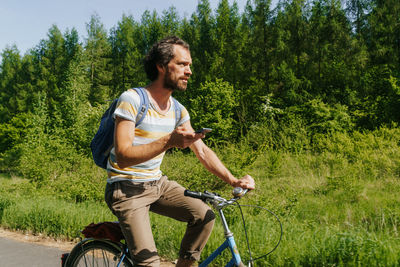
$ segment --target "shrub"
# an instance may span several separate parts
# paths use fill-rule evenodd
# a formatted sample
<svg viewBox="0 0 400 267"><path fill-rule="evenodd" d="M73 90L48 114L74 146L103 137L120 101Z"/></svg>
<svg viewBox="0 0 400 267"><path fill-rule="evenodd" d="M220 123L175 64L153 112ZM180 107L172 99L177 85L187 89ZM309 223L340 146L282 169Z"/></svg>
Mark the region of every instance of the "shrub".
<svg viewBox="0 0 400 267"><path fill-rule="evenodd" d="M0 124L0 153L6 151L10 149L17 144L21 143L27 132L27 131L31 125L31 115L26 113L20 113L11 119L9 123Z"/></svg>
<svg viewBox="0 0 400 267"><path fill-rule="evenodd" d="M354 124L346 106L340 104L336 104L332 106L325 103L318 99L313 99L301 106L295 107L290 110L297 114L300 114L302 118L306 121L307 127L311 135L322 134L326 134L332 132L340 132L349 131L353 130Z"/></svg>
<svg viewBox="0 0 400 267"><path fill-rule="evenodd" d="M199 87L196 97L190 101L190 108L191 119L193 127L198 128L205 127L213 129L212 133L207 134L209 140L216 142L217 140L232 141L237 135L237 127L235 127L235 122L233 118L235 108L237 107L237 103L235 99L235 94L233 86L226 82L218 78L215 82L206 82Z"/></svg>

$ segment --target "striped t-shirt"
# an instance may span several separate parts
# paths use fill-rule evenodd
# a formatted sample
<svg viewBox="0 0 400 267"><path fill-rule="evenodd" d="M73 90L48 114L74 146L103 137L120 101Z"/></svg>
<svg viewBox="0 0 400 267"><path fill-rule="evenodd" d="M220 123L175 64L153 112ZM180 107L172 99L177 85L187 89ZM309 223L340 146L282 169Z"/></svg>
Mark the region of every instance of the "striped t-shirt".
<svg viewBox="0 0 400 267"><path fill-rule="evenodd" d="M135 146L150 143L170 133L178 126L184 123L190 119L188 112L185 107L176 101L180 105L181 115L180 121L176 123L174 102L170 97L170 108L166 114L160 114L150 102L148 110L143 120L135 129L135 135L132 146ZM157 180L163 175L160 168L165 152L164 152L152 159L142 163L122 169L117 166L114 148L112 148L107 166L108 176L108 182L110 183L123 180L133 180L136 182L143 182ZM137 92L130 88L121 95L114 113L114 118L117 116L136 123L136 118L140 104L140 98Z"/></svg>

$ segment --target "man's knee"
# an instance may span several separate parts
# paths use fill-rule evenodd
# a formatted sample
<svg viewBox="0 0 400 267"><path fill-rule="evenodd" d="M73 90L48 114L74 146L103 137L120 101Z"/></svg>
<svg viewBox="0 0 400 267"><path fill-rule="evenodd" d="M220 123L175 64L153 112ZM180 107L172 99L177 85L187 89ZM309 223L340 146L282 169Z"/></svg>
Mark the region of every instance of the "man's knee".
<svg viewBox="0 0 400 267"><path fill-rule="evenodd" d="M200 209L194 218L195 219L191 222L189 222L189 225L195 226L197 225L201 225L204 227L212 229L214 224L215 218L215 214L211 209L211 208L206 205L201 210Z"/></svg>

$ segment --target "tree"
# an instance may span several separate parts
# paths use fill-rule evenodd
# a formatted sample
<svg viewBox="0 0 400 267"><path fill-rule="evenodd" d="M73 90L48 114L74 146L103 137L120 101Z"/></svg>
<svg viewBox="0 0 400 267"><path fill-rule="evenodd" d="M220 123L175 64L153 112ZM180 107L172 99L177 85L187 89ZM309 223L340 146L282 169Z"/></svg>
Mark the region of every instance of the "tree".
<svg viewBox="0 0 400 267"><path fill-rule="evenodd" d="M260 95L266 95L270 93L269 82L270 82L271 60L272 38L270 38L272 33L271 21L272 13L270 9L271 1L269 0L254 0L255 6L250 12L250 21L252 28L251 35L249 39L250 42L247 47L252 47L253 53L252 58L251 56L253 62L252 65L253 72L258 75L256 77L262 81L264 85L261 90Z"/></svg>
<svg viewBox="0 0 400 267"><path fill-rule="evenodd" d="M140 33L141 30L138 24L133 20L132 16L126 16L124 15L119 23L117 27L113 28L111 31L110 37L112 53L113 78L112 95L117 96L129 87L141 85L145 82L146 78L142 66L142 61L143 55L139 52L138 44L142 41Z"/></svg>
<svg viewBox="0 0 400 267"><path fill-rule="evenodd" d="M3 59L0 68L0 103L2 104L0 107L0 123L7 122L20 113L32 112L34 99L37 93L34 87L34 66L32 60L32 56L28 54L21 58L20 58L18 49L14 46L5 49L2 54Z"/></svg>
<svg viewBox="0 0 400 267"><path fill-rule="evenodd" d="M367 24L367 15L370 11L373 0L346 0L346 11L350 20L352 20L353 25L353 29L357 37L358 38L362 37L362 33L363 27L364 29Z"/></svg>
<svg viewBox="0 0 400 267"><path fill-rule="evenodd" d="M312 79L312 96L321 96L323 101L330 103L342 102L349 105L349 91L348 85L349 77L354 78L350 75L353 61L357 61L355 55L357 54L353 48L351 29L351 25L344 12L339 1L322 0L324 1L315 2L312 8L310 22L310 44L308 52L310 56L310 67Z"/></svg>
<svg viewBox="0 0 400 267"><path fill-rule="evenodd" d="M239 107L237 111L237 117L242 127L242 133L245 134L247 130L253 123L258 121L262 118L259 107L263 104L263 99L271 93L270 82L271 84L272 56L272 52L274 49L274 40L272 20L272 13L270 10L270 1L266 0L257 0L253 1L249 0L246 5L245 10L242 16L241 23L239 30L242 40L241 49L241 54L239 72L238 97Z"/></svg>
<svg viewBox="0 0 400 267"><path fill-rule="evenodd" d="M16 112L17 108L11 101L12 97L17 93L16 85L17 75L21 68L21 61L20 57L19 52L15 45L7 48L2 52L2 60L0 68L0 104L1 102L0 111L0 124L9 121Z"/></svg>
<svg viewBox="0 0 400 267"><path fill-rule="evenodd" d="M274 77L276 80L272 91L275 97L280 99L281 106L287 106L304 103L309 93L309 84L307 68L309 57L307 47L310 41L309 24L307 19L308 15L307 3L303 0L295 0L293 1L285 1L281 3L279 12L275 21L275 31L276 41L274 45L275 49L272 56L274 60L275 64L273 71Z"/></svg>
<svg viewBox="0 0 400 267"><path fill-rule="evenodd" d="M162 30L164 36L171 35L176 35L178 31L179 33L180 23L180 19L177 11L175 7L173 6L172 6L166 10L163 11L161 20Z"/></svg>
<svg viewBox="0 0 400 267"><path fill-rule="evenodd" d="M210 73L210 69L214 60L215 42L213 34L214 23L215 24L213 15L211 10L209 0L199 0L196 13L192 15L192 22L193 26L197 31L195 35L196 39L192 40L193 46L191 50L192 54L193 64L193 68L196 70L193 74L193 81L194 87L198 87L201 82L212 79L212 74Z"/></svg>
<svg viewBox="0 0 400 267"><path fill-rule="evenodd" d="M66 58L64 66L66 68L68 68L70 62L75 59L76 56L81 53L83 49L80 43L79 42L79 36L77 31L74 27L71 31L67 29L64 35L65 42L64 42Z"/></svg>
<svg viewBox="0 0 400 267"><path fill-rule="evenodd" d="M61 86L65 79L65 67L68 60L66 57L65 43L65 39L56 25L53 25L49 30L48 35L48 39L41 40L39 44L31 53L33 57L32 61L34 66L34 77L33 86L36 93L42 92L45 97L49 117L54 119L46 122L50 124L48 127L53 128L59 127L61 110L59 104L62 98L62 91Z"/></svg>
<svg viewBox="0 0 400 267"><path fill-rule="evenodd" d="M91 83L91 87L89 97L91 104L94 105L100 104L110 99L110 88L112 76L111 77L110 64L111 46L107 39L107 34L102 23L101 24L100 17L96 14L91 16L90 22L86 26L88 35L86 39L85 48L85 55L88 61L89 71L88 75Z"/></svg>
<svg viewBox="0 0 400 267"><path fill-rule="evenodd" d="M93 131L98 125L98 116L96 119L97 114L89 102L89 97L91 86L90 80L87 74L86 63L83 56L83 51L81 51L76 54L66 70L66 79L63 85L63 98L60 104L62 108L62 129L58 129L58 135L63 135L63 139L69 140L68 144L73 144L78 151L84 151L88 154L90 140L93 136Z"/></svg>
<svg viewBox="0 0 400 267"><path fill-rule="evenodd" d="M141 45L139 46L141 50L140 50L143 55L145 55L149 50L153 44L163 37L163 34L161 21L156 11L154 10L151 14L150 11L146 10L143 14L141 20Z"/></svg>
<svg viewBox="0 0 400 267"><path fill-rule="evenodd" d="M369 17L369 36L366 38L369 44L371 59L373 64L388 64L390 68L400 74L400 2L396 0L376 0L375 5Z"/></svg>
<svg viewBox="0 0 400 267"><path fill-rule="evenodd" d="M241 54L244 44L242 41L239 25L240 25L240 17L239 17L237 4L235 2L231 8L227 0L222 0L219 4L216 15L215 36L217 36L215 43L216 48L215 50L214 61L210 71L215 77L223 79L236 86L239 80L238 73L242 73L243 66L241 60Z"/></svg>

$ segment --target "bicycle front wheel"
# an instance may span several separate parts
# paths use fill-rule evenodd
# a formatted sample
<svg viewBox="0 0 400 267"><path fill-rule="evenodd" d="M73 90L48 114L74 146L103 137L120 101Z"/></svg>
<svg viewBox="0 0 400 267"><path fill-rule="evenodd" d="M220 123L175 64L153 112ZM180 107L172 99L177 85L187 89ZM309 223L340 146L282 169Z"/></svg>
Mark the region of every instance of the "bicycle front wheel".
<svg viewBox="0 0 400 267"><path fill-rule="evenodd" d="M119 262L121 267L132 267L133 265L126 256L121 263L121 257L123 254L121 248L106 241L98 240L93 240L91 241L82 243L77 245L71 252L67 260L66 267L94 267L92 266L101 267L118 266Z"/></svg>

